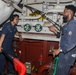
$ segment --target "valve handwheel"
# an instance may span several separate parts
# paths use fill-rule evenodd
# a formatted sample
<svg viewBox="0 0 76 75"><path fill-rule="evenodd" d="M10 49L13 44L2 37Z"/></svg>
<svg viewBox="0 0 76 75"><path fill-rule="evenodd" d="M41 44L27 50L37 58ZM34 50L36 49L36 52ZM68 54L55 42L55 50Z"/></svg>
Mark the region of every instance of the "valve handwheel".
<svg viewBox="0 0 76 75"><path fill-rule="evenodd" d="M31 30L31 28L30 23L29 25L28 23L24 25L24 30L27 32Z"/></svg>

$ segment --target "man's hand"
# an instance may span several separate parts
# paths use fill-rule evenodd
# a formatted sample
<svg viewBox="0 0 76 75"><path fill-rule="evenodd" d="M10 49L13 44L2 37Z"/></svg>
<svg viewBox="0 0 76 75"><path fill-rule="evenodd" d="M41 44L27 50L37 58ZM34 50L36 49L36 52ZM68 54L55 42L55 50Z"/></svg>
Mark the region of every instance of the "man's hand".
<svg viewBox="0 0 76 75"><path fill-rule="evenodd" d="M19 37L20 42L21 41L23 41L23 39L21 35Z"/></svg>
<svg viewBox="0 0 76 75"><path fill-rule="evenodd" d="M19 36L19 40L22 41L23 41L22 35L18 32L16 32L16 36Z"/></svg>
<svg viewBox="0 0 76 75"><path fill-rule="evenodd" d="M49 29L51 31L55 34L57 34L57 32L54 26L50 26Z"/></svg>
<svg viewBox="0 0 76 75"><path fill-rule="evenodd" d="M60 53L60 51L61 50L58 49L54 50L53 55L53 57L54 57Z"/></svg>
<svg viewBox="0 0 76 75"><path fill-rule="evenodd" d="M0 53L1 53L3 48L1 46L0 49Z"/></svg>

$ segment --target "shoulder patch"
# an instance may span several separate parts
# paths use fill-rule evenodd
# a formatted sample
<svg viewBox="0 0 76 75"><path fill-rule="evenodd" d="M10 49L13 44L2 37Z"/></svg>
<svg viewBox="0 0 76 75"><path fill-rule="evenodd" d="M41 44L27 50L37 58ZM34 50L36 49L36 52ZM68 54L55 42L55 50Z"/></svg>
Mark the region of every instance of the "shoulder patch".
<svg viewBox="0 0 76 75"><path fill-rule="evenodd" d="M69 31L68 34L69 35L71 36L72 35L72 31Z"/></svg>

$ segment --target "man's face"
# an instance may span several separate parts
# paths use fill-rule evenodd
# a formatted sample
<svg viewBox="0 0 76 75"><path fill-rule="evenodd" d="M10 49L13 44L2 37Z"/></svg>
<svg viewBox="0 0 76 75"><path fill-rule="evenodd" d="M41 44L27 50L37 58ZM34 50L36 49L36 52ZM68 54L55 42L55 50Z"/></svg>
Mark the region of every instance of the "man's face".
<svg viewBox="0 0 76 75"><path fill-rule="evenodd" d="M16 16L13 21L15 23L13 24L18 24L19 19L20 18Z"/></svg>
<svg viewBox="0 0 76 75"><path fill-rule="evenodd" d="M66 23L68 21L69 15L69 10L65 8L63 14L63 23Z"/></svg>
<svg viewBox="0 0 76 75"><path fill-rule="evenodd" d="M72 19L74 15L73 11L69 9L65 8L63 14L63 22L65 23Z"/></svg>

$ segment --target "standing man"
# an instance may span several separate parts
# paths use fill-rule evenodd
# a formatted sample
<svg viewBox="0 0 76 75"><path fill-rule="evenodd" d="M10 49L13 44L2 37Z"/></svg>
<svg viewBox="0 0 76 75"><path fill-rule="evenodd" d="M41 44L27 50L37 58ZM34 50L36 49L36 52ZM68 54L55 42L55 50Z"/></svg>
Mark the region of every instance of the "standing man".
<svg viewBox="0 0 76 75"><path fill-rule="evenodd" d="M3 49L5 51L9 54L13 56L14 58L15 56L12 46L12 42L15 34L20 37L20 40L22 40L22 38L20 34L17 30L16 25L17 25L19 20L19 16L16 14L14 15L12 15L10 19L10 22L6 23L3 28L1 32L0 43L0 51ZM7 58L8 61L8 71L9 73L13 72L14 69L13 64L3 53L0 53L0 75L2 75L2 72L4 72L5 65L6 61Z"/></svg>
<svg viewBox="0 0 76 75"><path fill-rule="evenodd" d="M59 55L59 61L57 69L57 74L55 75L69 75L69 71L71 66L74 64L75 58L72 57L72 54L76 54L76 20L74 20L74 16L76 8L72 5L69 5L65 6L65 8L63 14L63 22L66 23L63 27L63 35L61 35L60 45L59 49L56 49L53 53L54 56ZM52 25L49 29L53 32L55 33L53 34L57 34L55 35L59 36L59 31L58 33Z"/></svg>

